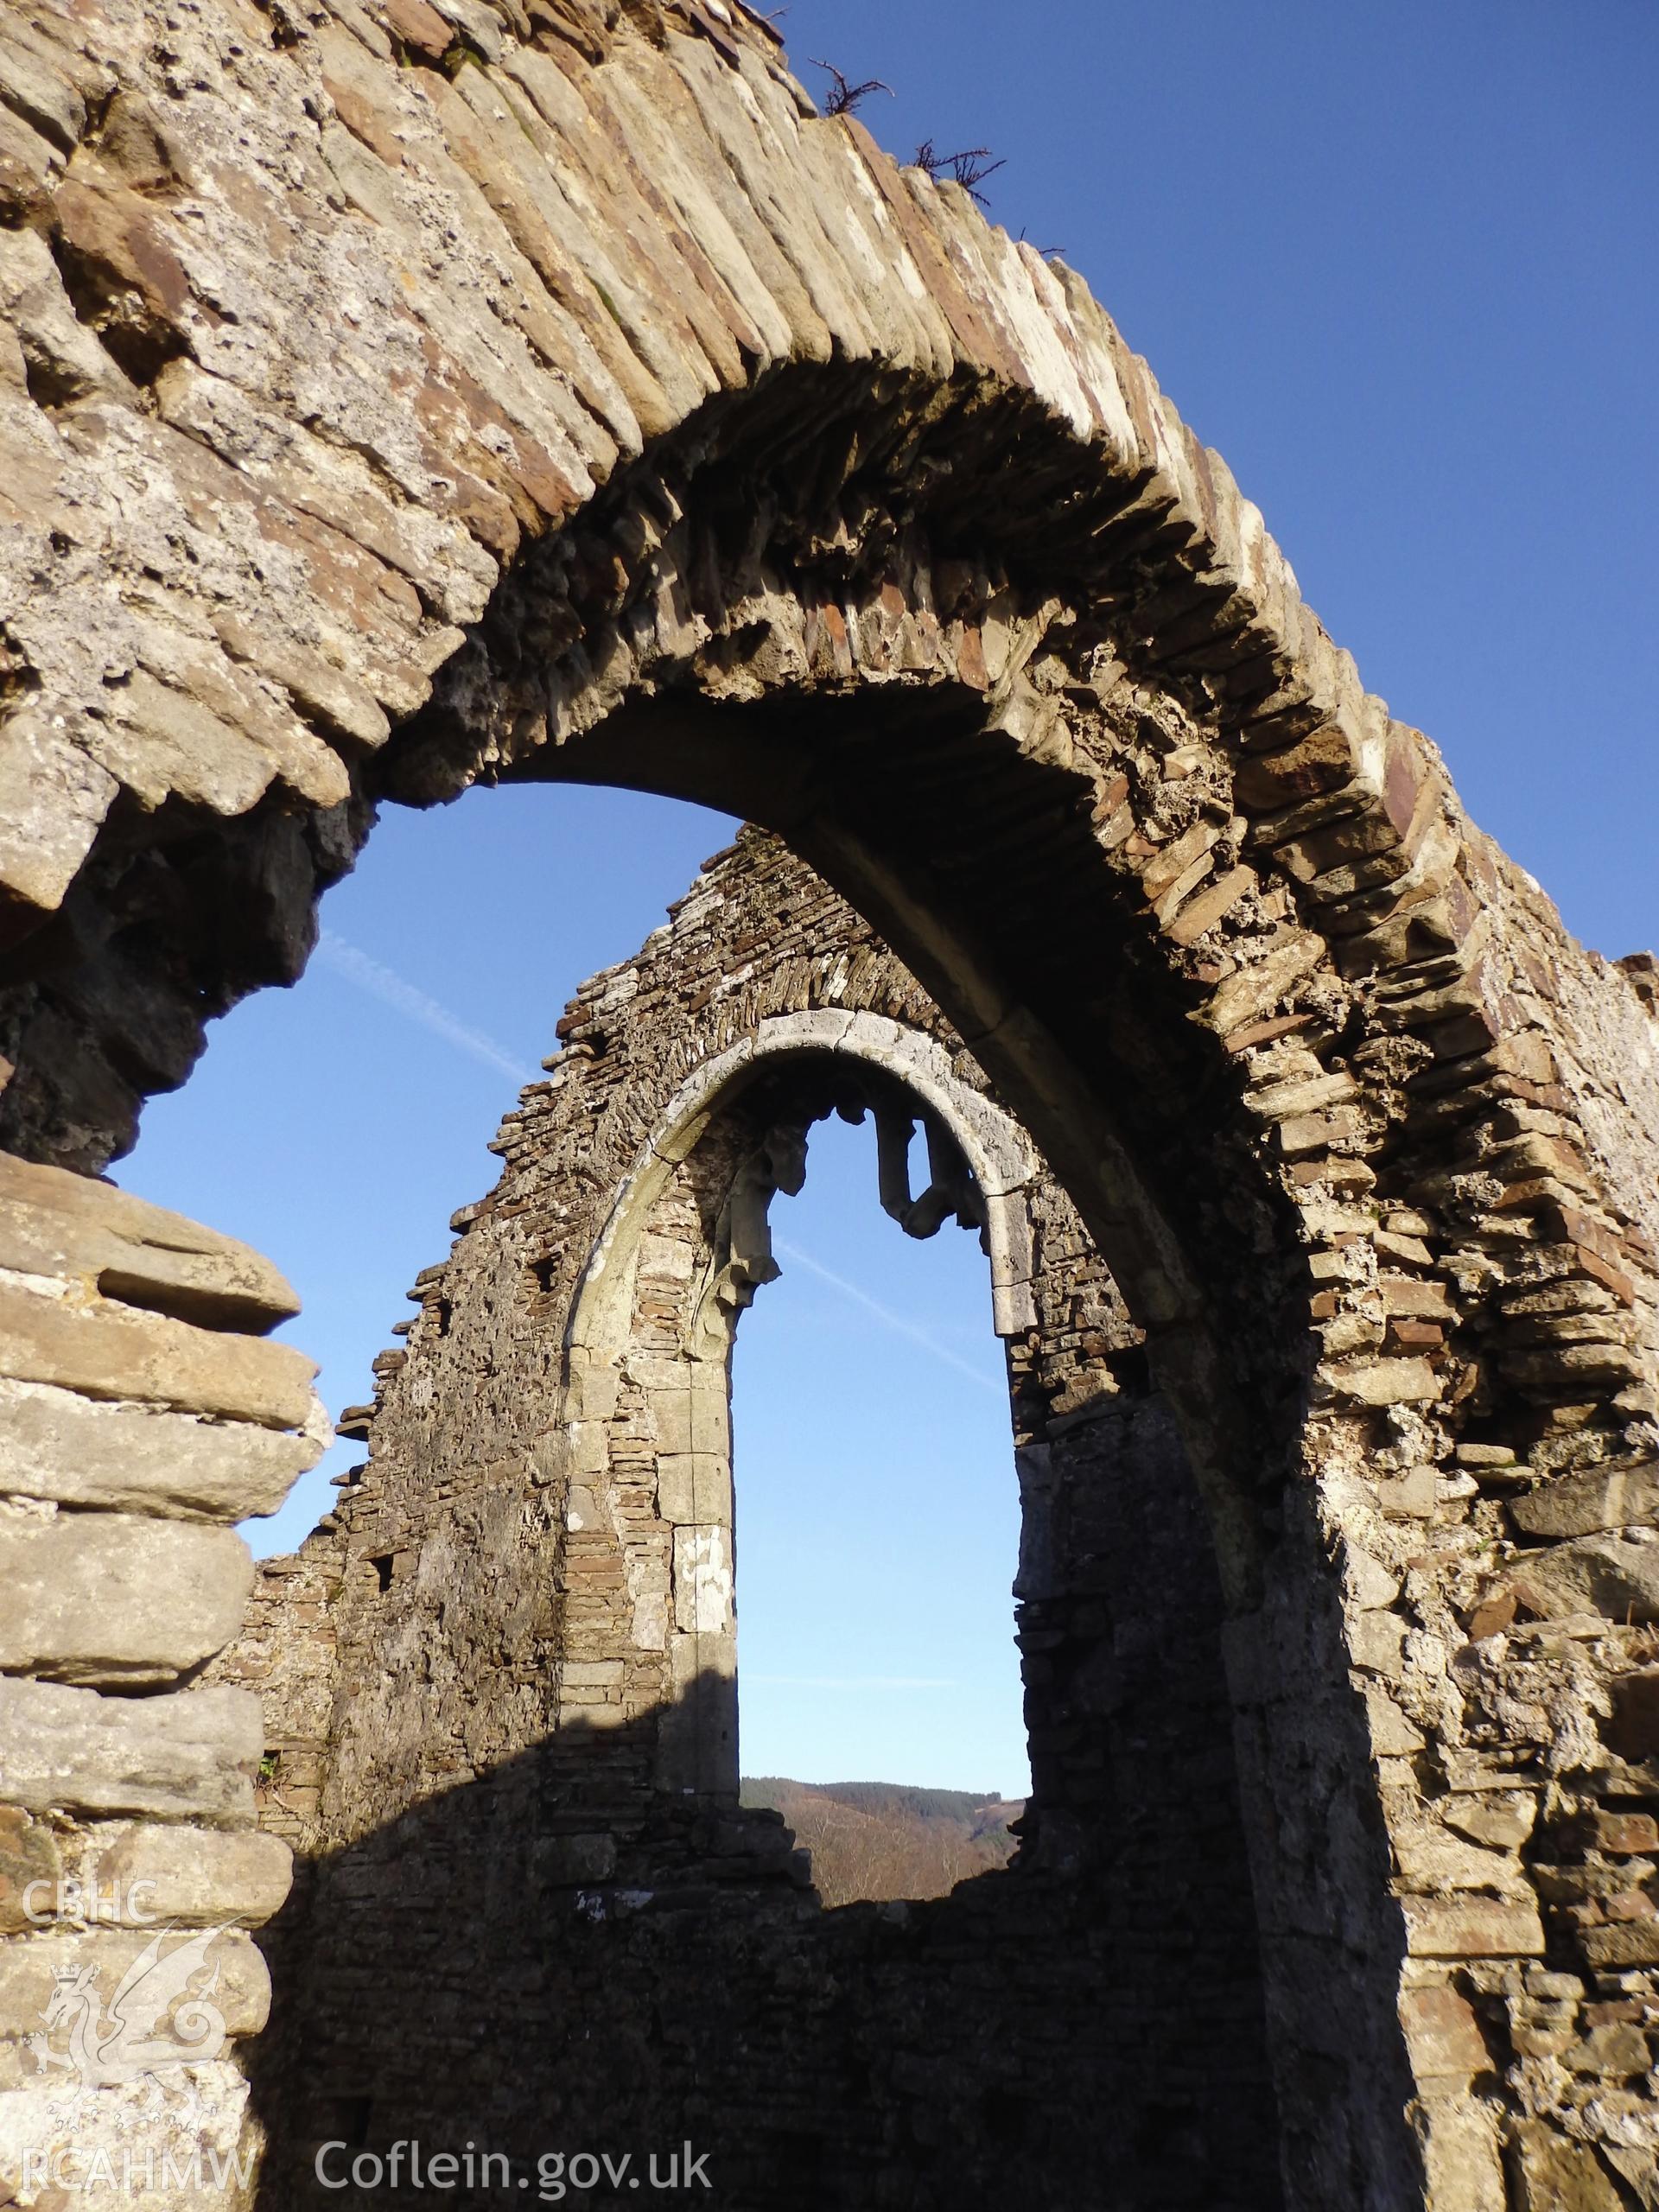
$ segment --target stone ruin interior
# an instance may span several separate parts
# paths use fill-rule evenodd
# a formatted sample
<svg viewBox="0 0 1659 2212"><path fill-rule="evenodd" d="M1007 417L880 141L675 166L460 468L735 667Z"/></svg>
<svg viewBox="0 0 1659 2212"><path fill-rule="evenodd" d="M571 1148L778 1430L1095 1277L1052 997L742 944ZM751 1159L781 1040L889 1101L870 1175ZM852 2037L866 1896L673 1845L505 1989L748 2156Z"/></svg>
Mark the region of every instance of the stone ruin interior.
<svg viewBox="0 0 1659 2212"><path fill-rule="evenodd" d="M544 2147L696 2145L724 2206L1616 2212L1659 2206L1658 970L1577 946L1544 893L1467 819L1438 749L1364 690L1219 457L1199 446L1079 280L810 100L742 0L5 0L0 61L0 2202L60 2212L97 2201L95 2159L150 2158L149 2212L428 2202L400 2141L499 2156L439 2185L461 2205L518 2201ZM1022 1531L1015 1592L1034 1784L1013 1865L903 1909L823 1906L781 1820L737 1798L729 1355L741 1313L774 1274L767 1211L826 1114L874 1122L885 1210L912 1234L956 1221L979 1238L1006 1364ZM321 893L355 863L382 809L532 781L612 784L702 801L747 822L639 952L585 985L494 1142L499 1179L458 1211L365 1404L340 1418L364 1457L300 1552L254 1568L233 1524L274 1508L327 1440L288 1285L257 1253L105 1180L149 1095L186 1080L214 1016L304 969ZM136 2041L106 2008L147 1957L184 1961Z"/></svg>
<svg viewBox="0 0 1659 2212"><path fill-rule="evenodd" d="M911 2165L988 2197L1008 2159L1038 2146L1058 2175L1087 2171L1103 2082L1127 2110L1137 2186L1173 2202L1211 2202L1224 2130L1240 2190L1271 2195L1274 2158L1256 1941L1224 1700L1220 1587L1193 1478L1122 1300L1072 1206L918 982L850 910L775 840L753 831L712 864L638 959L595 978L561 1024L564 1046L496 1137L502 1182L461 1214L453 1258L422 1272L404 1349L382 1357L377 1401L345 1416L372 1450L301 1554L265 1567L241 1638L212 1663L207 1680L258 1689L267 1714L264 1820L310 1870L266 1938L295 1967L293 2047L264 2037L273 2134L307 2172L321 2141L459 2140L481 2126L526 2158L555 2119L570 2140L662 2140L664 2123L727 2142L731 2112L753 2115L719 2162L739 2201L772 2201L812 2176L831 2201L865 2202ZM875 1121L884 1206L914 1234L953 1216L982 1233L1008 1370L1024 1528L1019 1592L1038 1786L1015 1875L982 1877L938 1904L823 1912L779 1815L738 1807L728 1357L739 1314L774 1274L766 1210L804 1176L810 1124L832 1111ZM1086 2032L1036 2026L1044 1989L1076 1978L1082 1960L1112 1999ZM512 1991L512 2082L499 2044L473 2047L459 2020L477 2005L479 1980ZM557 1927L544 1960L526 1967L525 1925ZM1201 1976L1211 2025L1195 2038L1192 2019ZM931 1179L911 1188L912 1148Z"/></svg>

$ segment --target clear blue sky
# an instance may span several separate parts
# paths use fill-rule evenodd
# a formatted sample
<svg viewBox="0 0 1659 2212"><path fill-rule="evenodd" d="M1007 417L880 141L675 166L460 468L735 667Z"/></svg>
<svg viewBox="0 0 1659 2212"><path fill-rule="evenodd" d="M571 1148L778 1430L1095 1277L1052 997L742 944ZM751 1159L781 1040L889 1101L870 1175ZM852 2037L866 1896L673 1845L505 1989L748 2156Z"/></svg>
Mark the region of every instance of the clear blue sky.
<svg viewBox="0 0 1659 2212"><path fill-rule="evenodd" d="M1651 365L1659 353L1653 213L1659 202L1659 16L1646 0L1217 4L992 7L981 0L795 0L781 22L797 70L817 90L813 55L891 84L861 114L892 151L987 145L1007 163L986 185L994 219L1065 251L1205 440L1221 448L1370 685L1442 743L1470 809L1543 881L1579 935L1611 956L1656 943L1653 662L1659 480ZM308 1307L291 1332L320 1358L332 1408L361 1397L415 1271L448 1249L448 1214L493 1179L484 1145L579 978L633 950L731 825L698 810L617 792L482 792L435 815L388 817L359 873L326 902L331 947L294 992L264 995L223 1023L190 1086L151 1107L141 1146L118 1173L127 1185L249 1238L287 1268ZM924 1334L924 1344L799 1262L759 1301L739 1337L736 1402L742 1719L747 1770L1016 1790L1025 1784L1008 1588L1014 1560L1013 1482L982 1261L957 1231L912 1247L879 1213L859 1132L835 1132L779 1224L798 1249ZM254 1541L264 1550L296 1541L355 1449L341 1446ZM863 1378L855 1400L829 1382L851 1368Z"/></svg>

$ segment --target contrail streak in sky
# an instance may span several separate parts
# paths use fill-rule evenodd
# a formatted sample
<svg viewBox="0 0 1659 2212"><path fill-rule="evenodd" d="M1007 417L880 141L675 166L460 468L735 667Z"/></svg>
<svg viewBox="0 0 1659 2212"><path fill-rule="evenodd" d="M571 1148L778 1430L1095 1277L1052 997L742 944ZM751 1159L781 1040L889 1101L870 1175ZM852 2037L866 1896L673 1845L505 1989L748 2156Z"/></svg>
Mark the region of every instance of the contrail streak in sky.
<svg viewBox="0 0 1659 2212"><path fill-rule="evenodd" d="M780 1238L775 1241L775 1250L823 1281L844 1297L868 1310L893 1332L906 1338L999 1397L1003 1395L1003 1386L912 1321L868 1295L856 1285L828 1268L798 1247Z"/></svg>
<svg viewBox="0 0 1659 2212"><path fill-rule="evenodd" d="M324 929L317 946L320 957L347 981L471 1057L498 1070L520 1086L540 1079L537 1073L527 1071L500 1043L468 1024L398 974L334 931Z"/></svg>

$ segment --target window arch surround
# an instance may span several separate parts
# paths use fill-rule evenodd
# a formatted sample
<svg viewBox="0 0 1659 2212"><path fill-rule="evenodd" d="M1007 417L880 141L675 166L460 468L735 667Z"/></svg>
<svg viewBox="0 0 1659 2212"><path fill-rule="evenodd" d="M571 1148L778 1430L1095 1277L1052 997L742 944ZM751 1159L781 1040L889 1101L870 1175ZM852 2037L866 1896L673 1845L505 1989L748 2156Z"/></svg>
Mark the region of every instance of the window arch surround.
<svg viewBox="0 0 1659 2212"><path fill-rule="evenodd" d="M624 1558L629 1604L624 1634L636 1649L662 1651L663 1680L645 1686L646 1710L658 1716L658 1787L735 1802L739 1778L730 1363L738 1319L761 1285L776 1276L766 1213L774 1193L802 1187L811 1122L834 1113L876 1122L882 1205L910 1234L930 1234L950 1217L979 1230L988 1262L993 1327L1006 1339L1033 1326L1032 1229L1025 1202L1039 1168L1027 1140L1007 1116L957 1075L938 1041L874 1014L817 1010L764 1020L750 1037L706 1060L680 1087L625 1180L583 1272L567 1332L567 1392L573 1409L614 1406L623 1385L630 1391L626 1444L643 1430L656 1444L657 1496L640 1502L632 1537L612 1472L609 1421L576 1418L567 1427L578 1497L572 1513L610 1518ZM925 1131L930 1176L925 1190L912 1192L907 1153L918 1122Z"/></svg>

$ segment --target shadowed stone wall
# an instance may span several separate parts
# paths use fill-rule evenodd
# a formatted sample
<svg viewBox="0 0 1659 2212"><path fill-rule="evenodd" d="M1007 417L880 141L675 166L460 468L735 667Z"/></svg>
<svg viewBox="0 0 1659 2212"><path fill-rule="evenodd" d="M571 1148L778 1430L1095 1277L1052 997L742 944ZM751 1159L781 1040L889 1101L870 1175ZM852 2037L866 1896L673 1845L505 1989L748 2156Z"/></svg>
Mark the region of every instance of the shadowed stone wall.
<svg viewBox="0 0 1659 2212"><path fill-rule="evenodd" d="M289 1849L255 1827L255 1783L264 1744L257 1702L243 1690L199 1685L203 1663L238 1632L253 1573L246 1546L226 1523L274 1509L328 1434L305 1356L259 1333L298 1309L289 1287L248 1249L106 1185L0 1157L0 2177L45 2204L63 2158L137 2162L226 2158L252 2141L238 2052L268 2018L270 1977L247 1929L268 1920L289 1893ZM140 1969L158 1928L168 1930L156 1976L125 2013L111 2002ZM134 2051L170 2040L177 2060L162 2094ZM212 2015L180 2009L210 1987Z"/></svg>

